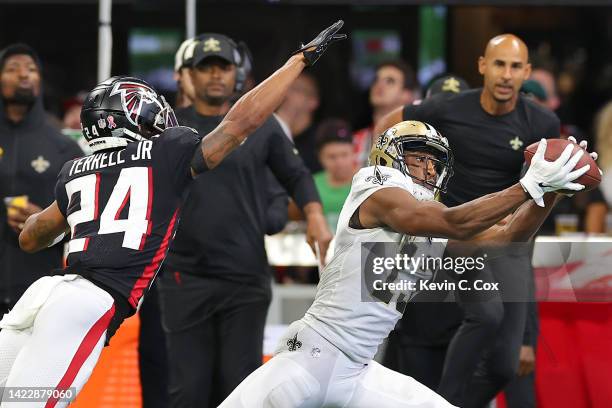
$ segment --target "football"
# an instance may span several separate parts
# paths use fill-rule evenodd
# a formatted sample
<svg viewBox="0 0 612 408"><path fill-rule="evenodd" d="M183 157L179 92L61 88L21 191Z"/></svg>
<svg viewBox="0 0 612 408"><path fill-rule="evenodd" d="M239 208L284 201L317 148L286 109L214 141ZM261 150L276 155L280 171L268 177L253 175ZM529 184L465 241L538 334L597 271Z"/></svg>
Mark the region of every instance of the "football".
<svg viewBox="0 0 612 408"><path fill-rule="evenodd" d="M585 152L575 167L577 169L589 164L591 168L586 173L575 181L586 186L583 191L588 191L593 189L598 186L601 180L601 174L599 168L591 156L585 150ZM577 144L569 140L563 139L547 139L547 148L545 154L545 159L549 161L554 161L560 156L568 144L572 144L574 147L573 154L582 148ZM524 153L525 160L529 165L537 149L540 142L536 142L527 147Z"/></svg>

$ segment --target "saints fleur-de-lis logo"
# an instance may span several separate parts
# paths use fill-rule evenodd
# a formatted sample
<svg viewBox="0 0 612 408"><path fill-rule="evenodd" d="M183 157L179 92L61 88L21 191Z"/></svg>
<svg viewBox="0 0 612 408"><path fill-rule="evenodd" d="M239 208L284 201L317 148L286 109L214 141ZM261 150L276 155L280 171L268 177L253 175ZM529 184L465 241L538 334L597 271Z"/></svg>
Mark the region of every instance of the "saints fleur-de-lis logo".
<svg viewBox="0 0 612 408"><path fill-rule="evenodd" d="M379 169L376 165L374 171L374 176L369 176L364 180L367 182L372 181L373 183L374 184L383 185L384 182L391 177L390 175L382 174Z"/></svg>
<svg viewBox="0 0 612 408"><path fill-rule="evenodd" d="M39 155L36 159L31 161L31 165L34 170L38 173L42 173L46 171L50 166L50 162L48 160L44 159L44 157Z"/></svg>
<svg viewBox="0 0 612 408"><path fill-rule="evenodd" d="M518 136L515 136L515 138L509 141L509 143L514 151L519 150L523 145L524 144L522 140L520 140Z"/></svg>
<svg viewBox="0 0 612 408"><path fill-rule="evenodd" d="M212 37L203 42L203 51L206 52L221 52L220 41Z"/></svg>
<svg viewBox="0 0 612 408"><path fill-rule="evenodd" d="M377 140L376 145L375 147L380 150L382 150L386 144L387 144L389 139L388 138L387 136L383 134L384 135L379 136Z"/></svg>
<svg viewBox="0 0 612 408"><path fill-rule="evenodd" d="M442 87L442 91L447 92L459 93L460 91L460 82L456 79L454 77L450 77L444 81Z"/></svg>
<svg viewBox="0 0 612 408"><path fill-rule="evenodd" d="M287 341L288 350L290 351L294 351L302 347L302 342L297 339L297 334L296 332L295 336Z"/></svg>

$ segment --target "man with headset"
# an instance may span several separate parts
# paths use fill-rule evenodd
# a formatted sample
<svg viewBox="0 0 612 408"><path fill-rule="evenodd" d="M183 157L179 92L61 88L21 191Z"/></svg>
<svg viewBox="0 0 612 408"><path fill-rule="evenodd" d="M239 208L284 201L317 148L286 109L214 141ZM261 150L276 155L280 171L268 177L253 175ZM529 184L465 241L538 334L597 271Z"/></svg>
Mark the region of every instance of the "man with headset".
<svg viewBox="0 0 612 408"><path fill-rule="evenodd" d="M162 323L166 335L169 371L169 407L215 407L249 374L261 365L264 326L271 295L271 281L264 244L264 236L269 230L269 195L266 191L269 169L306 214L308 225L307 237L311 246L317 241L324 256L332 236L327 226L312 177L275 118L270 117L260 128L218 166L213 176L203 175L195 180L183 207L181 221L159 282ZM195 90L193 106L176 111L179 123L205 133L217 126L228 111L232 94L240 91L246 77L243 48L225 35L211 33L198 36L199 41L195 44L189 74Z"/></svg>

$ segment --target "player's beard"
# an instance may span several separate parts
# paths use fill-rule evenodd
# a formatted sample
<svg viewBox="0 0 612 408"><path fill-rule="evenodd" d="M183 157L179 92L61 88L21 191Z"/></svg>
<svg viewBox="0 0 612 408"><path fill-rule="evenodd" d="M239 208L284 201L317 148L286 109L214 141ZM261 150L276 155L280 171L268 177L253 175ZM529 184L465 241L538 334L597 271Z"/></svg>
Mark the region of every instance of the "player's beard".
<svg viewBox="0 0 612 408"><path fill-rule="evenodd" d="M212 94L205 88L202 93L202 98L208 105L212 106L219 107L226 103L231 97L232 93L228 91L225 86L222 94Z"/></svg>
<svg viewBox="0 0 612 408"><path fill-rule="evenodd" d="M5 103L8 104L31 106L36 102L36 96L33 90L28 88L17 88L12 96L4 98Z"/></svg>

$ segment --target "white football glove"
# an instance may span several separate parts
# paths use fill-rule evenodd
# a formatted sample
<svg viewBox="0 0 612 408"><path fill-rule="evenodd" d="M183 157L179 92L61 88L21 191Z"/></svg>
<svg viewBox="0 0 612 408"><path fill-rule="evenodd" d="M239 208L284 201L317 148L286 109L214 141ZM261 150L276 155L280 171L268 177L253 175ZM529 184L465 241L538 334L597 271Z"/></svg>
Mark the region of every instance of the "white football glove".
<svg viewBox="0 0 612 408"><path fill-rule="evenodd" d="M587 151L588 142L586 140L582 140L579 144L580 147ZM595 162L598 158L598 153L594 151L593 152L589 152L589 154L592 158ZM569 136L568 139L569 140L573 142L578 144L578 143L574 136ZM572 197L575 195L567 192L563 192L562 194L568 197ZM603 175L601 169L599 169L600 175Z"/></svg>
<svg viewBox="0 0 612 408"><path fill-rule="evenodd" d="M568 190L577 191L584 189L584 185L572 182L591 169L589 164L577 170L573 170L576 165L584 153L582 149L572 156L573 145L568 145L556 161L547 161L544 157L547 146L547 139L542 139L533 157L529 168L520 182L523 187L540 207L544 207L543 195L548 192L564 189Z"/></svg>
<svg viewBox="0 0 612 408"><path fill-rule="evenodd" d="M588 143L586 140L582 140L579 144L579 146L585 150L587 150ZM598 158L598 153L594 151L592 152L590 152L589 155L596 161ZM578 143L574 136L570 136L569 135L568 140L578 144Z"/></svg>

